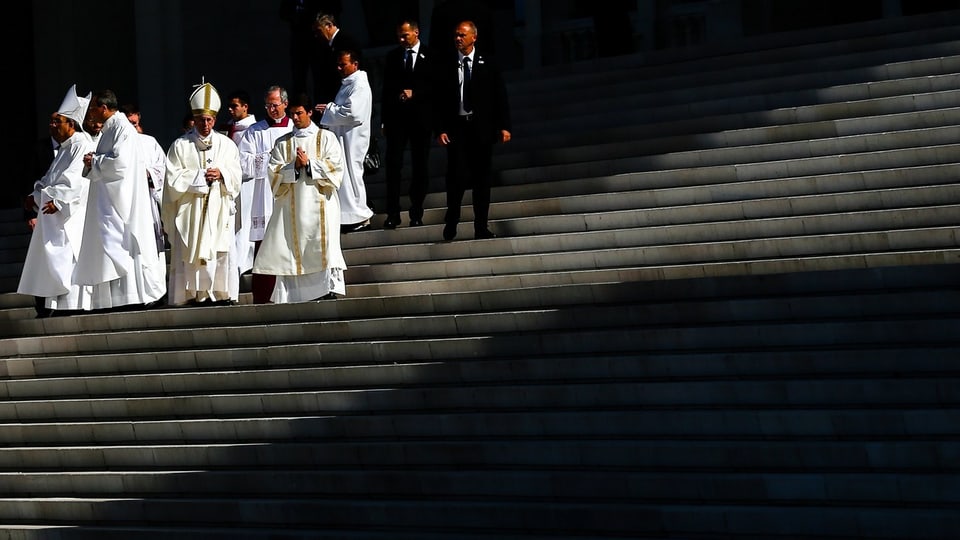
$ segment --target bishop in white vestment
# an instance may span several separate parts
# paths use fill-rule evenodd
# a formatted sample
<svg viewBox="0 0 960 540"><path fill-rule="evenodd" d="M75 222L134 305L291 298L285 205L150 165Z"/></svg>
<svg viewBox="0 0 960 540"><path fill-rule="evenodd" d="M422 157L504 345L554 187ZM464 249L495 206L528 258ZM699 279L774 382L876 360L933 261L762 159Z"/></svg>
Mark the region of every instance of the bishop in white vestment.
<svg viewBox="0 0 960 540"><path fill-rule="evenodd" d="M81 245L90 182L83 175L83 156L92 150L90 139L80 130L91 96L77 97L75 84L69 90L57 112L53 113L49 124L51 136L59 143L59 150L44 176L35 183L33 198L37 211L37 221L32 233L17 292L44 298L44 306L55 311L89 309L90 287L82 287L74 282L74 274Z"/></svg>

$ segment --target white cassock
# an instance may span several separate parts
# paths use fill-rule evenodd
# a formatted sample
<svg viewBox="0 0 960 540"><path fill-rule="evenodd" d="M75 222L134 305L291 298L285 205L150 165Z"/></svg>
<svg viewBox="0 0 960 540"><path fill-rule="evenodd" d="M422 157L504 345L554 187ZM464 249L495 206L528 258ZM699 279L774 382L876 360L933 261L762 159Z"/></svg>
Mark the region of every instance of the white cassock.
<svg viewBox="0 0 960 540"><path fill-rule="evenodd" d="M165 287L150 279L160 261L156 247L151 207L153 203L144 177L145 165L140 156L139 134L123 114L115 113L104 122L90 170L84 169L90 184L82 247L79 257L76 278L78 285L93 285L91 309L103 309L132 304L145 304L160 299L166 292Z"/></svg>
<svg viewBox="0 0 960 540"><path fill-rule="evenodd" d="M141 133L138 138L142 157L146 165L147 181L152 201L151 212L153 219L154 234L159 261L156 267L152 268L149 274L149 279L166 288L166 257L165 253L163 227L159 209L162 202L162 193L165 180L166 162L166 154L156 139L152 136Z"/></svg>
<svg viewBox="0 0 960 540"><path fill-rule="evenodd" d="M257 121L254 115L249 115L244 118L230 124L226 135L232 139L239 147L240 141L244 133L248 128L253 126Z"/></svg>
<svg viewBox="0 0 960 540"><path fill-rule="evenodd" d="M77 131L61 145L45 176L35 183L34 200L39 209L36 224L32 233L17 293L43 297L47 308L58 310L70 310L89 309L91 287L82 287L74 283L73 276L81 246L89 187L89 181L82 175L84 154L93 150L89 138L83 132ZM59 210L54 214L44 214L41 209L51 200Z"/></svg>
<svg viewBox="0 0 960 540"><path fill-rule="evenodd" d="M340 245L340 207L336 191L344 178L341 145L332 133L311 123L306 129L297 129L278 140L272 152L270 161L271 185L274 195L274 211L269 222L253 267L254 273L278 276L271 300L275 303L287 303L313 300L332 292L345 295L344 272L346 268ZM302 148L309 157L309 166L297 174L295 168L296 148Z"/></svg>
<svg viewBox="0 0 960 540"><path fill-rule="evenodd" d="M239 295L239 275L231 254L235 235L235 200L240 190L241 174L238 147L227 137L215 131L202 140L195 128L174 141L167 154L167 167L162 214L171 248L171 257L168 301L169 305L179 305L191 300L202 301L237 300ZM218 168L224 178L208 186L204 175L208 168Z"/></svg>
<svg viewBox="0 0 960 540"><path fill-rule="evenodd" d="M252 269L254 258L254 243L262 240L266 225L273 211L273 200L267 176L270 157L275 141L292 130L292 121L285 116L276 124L269 118L259 121L245 130L238 144L243 175L239 210L241 223L236 233L236 251L239 274Z"/></svg>
<svg viewBox="0 0 960 540"><path fill-rule="evenodd" d="M342 80L341 87L333 101L327 105L322 117L320 124L330 129L339 138L343 148L346 173L342 185L338 191L341 207L341 223L346 224L360 223L370 218L373 214L367 203L367 196L363 176L363 162L368 149L371 135L370 125L373 105L371 88L365 71L359 70Z"/></svg>

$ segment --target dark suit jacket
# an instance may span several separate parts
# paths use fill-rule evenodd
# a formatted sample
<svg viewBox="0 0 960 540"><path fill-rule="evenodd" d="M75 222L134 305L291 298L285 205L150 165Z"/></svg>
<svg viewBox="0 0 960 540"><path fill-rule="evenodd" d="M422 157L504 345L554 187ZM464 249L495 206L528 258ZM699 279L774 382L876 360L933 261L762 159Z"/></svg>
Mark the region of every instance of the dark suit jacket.
<svg viewBox="0 0 960 540"><path fill-rule="evenodd" d="M501 130L511 130L510 113L506 87L502 74L493 57L485 56L478 48L475 53L471 71L471 90L474 125L477 132L489 135L491 144L497 142ZM459 65L458 58L454 57L434 66L436 76L434 122L436 134L450 133L459 116L460 98Z"/></svg>
<svg viewBox="0 0 960 540"><path fill-rule="evenodd" d="M431 67L433 60L427 47L421 42L412 74L406 73L404 65L405 47L398 47L386 53L383 71L383 82L381 98L381 122L388 131L393 128L400 129L406 124L413 123L417 126L428 130L432 128L432 109L431 102L432 78ZM413 89L413 99L404 102L399 99L402 89Z"/></svg>
<svg viewBox="0 0 960 540"><path fill-rule="evenodd" d="M365 69L362 57L362 50L359 42L340 28L330 45L320 35L317 39L318 47L317 64L313 70L315 76L314 81L315 103L327 103L332 102L340 88L342 80L337 66L339 51L349 49L355 51L360 62L360 69Z"/></svg>

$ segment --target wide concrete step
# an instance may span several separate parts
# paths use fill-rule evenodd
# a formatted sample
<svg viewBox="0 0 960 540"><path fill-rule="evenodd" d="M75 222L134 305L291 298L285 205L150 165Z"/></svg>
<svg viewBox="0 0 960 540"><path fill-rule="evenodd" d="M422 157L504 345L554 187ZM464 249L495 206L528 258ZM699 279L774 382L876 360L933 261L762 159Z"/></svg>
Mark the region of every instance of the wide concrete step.
<svg viewBox="0 0 960 540"><path fill-rule="evenodd" d="M562 143L543 148L541 140L537 147L521 148L504 148L497 154L496 165L497 169L510 169L551 163L556 164L617 158L627 156L650 155L699 149L738 147L766 144L783 143L914 129L918 127L939 127L955 125L960 117L960 107L938 108L931 110L921 110L865 116L843 120L823 120L799 122L772 122L755 126L741 127L735 124L721 126L715 131L709 131L702 118L697 121L697 131L676 133L691 122L682 122L680 126L660 127L665 124L675 124L670 122L639 125L600 132L584 132L580 138L564 137ZM431 164L434 173L443 173L443 152L437 151ZM949 99L960 103L960 90L952 91ZM729 114L715 120L729 119Z"/></svg>
<svg viewBox="0 0 960 540"><path fill-rule="evenodd" d="M712 472L650 471L630 467L614 470L605 466L600 470L580 466L567 469L516 470L491 468L447 470L377 469L339 467L334 470L300 470L292 469L225 471L205 471L185 470L130 472L93 471L64 474L42 473L0 473L0 488L7 497L27 496L33 498L163 497L176 499L187 493L201 505L222 499L281 498L294 504L311 499L394 498L402 501L423 499L500 502L513 500L590 504L615 500L638 504L667 501L677 504L695 504L701 501L706 485L715 490L710 500L713 505L821 504L825 493L830 493L832 505L868 506L888 504L948 507L960 502L960 475L914 472L906 479L898 472L824 472L812 489L809 473L771 472L767 473L739 472L731 466ZM417 494L410 494L410 486L417 486Z"/></svg>
<svg viewBox="0 0 960 540"><path fill-rule="evenodd" d="M130 525L65 525L24 524L20 525L0 525L0 540L110 540L168 540L173 537L182 540L261 540L265 538L299 540L306 538L313 540L492 540L524 540L530 537L524 532L508 533L501 530L493 533L476 533L459 530L439 532L432 530L412 530L399 531L395 529L377 530L340 529L326 526L318 529L306 528L295 528L283 525L279 528L263 527L250 528L222 526L183 526L155 524L142 526ZM576 533L569 535L556 531L550 537L559 540L582 540L583 536ZM647 536L651 540L658 540L657 537ZM667 536L660 536L661 540L668 540Z"/></svg>
<svg viewBox="0 0 960 540"><path fill-rule="evenodd" d="M211 354L231 354L235 349L276 347L294 346L309 342L313 346L299 349L300 353L327 354L347 353L379 356L392 360L395 353L402 358L405 350L428 349L432 342L458 349L463 357L504 354L502 347L532 348L545 355L593 352L660 352L673 349L694 353L716 352L735 346L775 352L791 346L830 347L840 345L872 348L913 343L919 346L951 346L955 344L956 314L934 312L901 320L893 318L865 321L849 319L798 321L767 319L768 313L761 313L755 320L659 325L647 325L630 321L630 310L582 308L447 316L396 317L383 319L273 324L269 327L230 326L215 330L194 329L187 337L172 329L64 335L46 339L27 337L4 340L5 356L54 355L89 355L133 353L138 350L177 351L192 357L212 348ZM260 354L269 355L273 351L265 349ZM423 341L415 346L411 341Z"/></svg>
<svg viewBox="0 0 960 540"><path fill-rule="evenodd" d="M724 278L744 275L769 277L780 274L811 272L820 275L834 271L856 270L941 265L948 267L960 263L960 249L934 249L877 253L777 258L760 260L658 265L511 274L413 280L347 285L347 295L361 301L399 297L418 309L435 307L438 298L447 298L446 294L458 295L471 292L478 292L486 296L502 290L514 295L516 290L528 288L602 284L618 282L666 282L677 280ZM14 326L4 326L26 335L34 335L48 328L59 329L71 326L76 317L28 321L33 316L31 307L16 307L19 316L10 316ZM33 299L20 295L5 295L7 305L31 306ZM152 310L116 314L126 320L141 314L154 319L160 311ZM295 309L305 309L311 314L315 304L298 304ZM251 305L250 299L241 294L241 304ZM232 318L239 311L230 311L222 314ZM127 323L112 323L127 328ZM358 306L363 304L345 304L349 306Z"/></svg>
<svg viewBox="0 0 960 540"><path fill-rule="evenodd" d="M624 378L618 381L557 383L529 381L514 385L503 383L472 384L408 385L392 388L382 388L375 384L355 388L294 391L290 390L218 393L213 387L198 395L179 390L169 391L164 395L139 395L135 392L121 397L110 397L110 389L89 397L30 399L13 399L0 403L0 422L41 422L142 421L180 419L242 418L269 415L347 415L380 414L386 416L408 413L427 414L469 410L474 412L627 410L638 409L698 409L708 407L718 410L765 409L917 409L954 408L960 412L960 375L955 372L932 378L875 379L868 376L849 380L798 379L765 381L709 381L645 382ZM761 327L757 330L783 334L782 329ZM915 338L919 343L929 342L929 337L921 335ZM933 324L937 330L944 331L948 326ZM443 429L437 429L435 435L442 436ZM813 332L830 331L814 327ZM951 322L956 329L959 318ZM916 325L905 324L912 330Z"/></svg>
<svg viewBox="0 0 960 540"><path fill-rule="evenodd" d="M955 224L960 205L960 187L951 186L938 191L948 196L943 201L958 201L954 204L920 206L934 203L936 190L895 190L876 194L874 204L904 204L904 207L870 209L871 199L867 193L852 195L848 198L836 196L820 196L764 200L747 203L723 203L659 208L642 211L632 210L495 220L496 230L511 240L486 244L481 252L477 246L470 246L471 254L490 256L600 249L609 246L652 246L807 235L821 235L899 229L933 228ZM345 257L351 270L363 265L386 264L437 260L438 254L448 261L457 257L457 251L438 249L436 242L426 242L347 250ZM349 283L362 282L357 273L349 270ZM468 237L472 234L469 224L459 231ZM793 216L781 217L782 212L796 209ZM840 211L818 214L827 208Z"/></svg>
<svg viewBox="0 0 960 540"><path fill-rule="evenodd" d="M768 197L792 197L820 194L841 194L873 189L887 189L952 184L960 172L960 164L947 162L940 164L915 163L908 166L869 170L742 180L730 176L728 169L713 168L695 183L689 179L697 170L682 169L572 180L494 187L495 200L490 209L492 219L608 210L649 209L661 207L727 201L740 201ZM343 248L364 247L393 243L407 243L409 238L435 240L436 234L423 235L422 229L404 226L384 234L350 234L342 238ZM427 195L424 222L428 224L443 224L444 200L441 194ZM463 207L464 215L473 216L470 204ZM928 152L926 157L936 160L936 152ZM471 202L471 195L468 191L464 201ZM382 221L378 216L374 218L379 225Z"/></svg>
<svg viewBox="0 0 960 540"><path fill-rule="evenodd" d="M634 115L643 119L623 125L610 125L589 130L560 129L539 133L536 137L520 137L511 140L510 144L495 147L495 163L499 169L528 154L535 156L562 154L556 149L584 146L601 141L640 141L673 138L677 143L697 144L700 136L716 139L726 132L741 130L747 134L754 133L753 128L765 128L766 136L783 137L803 130L793 128L797 123L810 123L821 129L832 123L837 134L846 135L876 128L876 123L887 121L889 115L908 115L912 112L954 108L960 105L960 92L954 89L928 93L924 92L854 101L795 106L766 110L738 112L732 111L710 115L691 116L682 111L670 118L664 118L658 108ZM443 151L434 147L430 169L442 173ZM383 182L383 177L373 177L375 182ZM623 114L635 116L625 110ZM405 177L409 176L409 170L405 170Z"/></svg>
<svg viewBox="0 0 960 540"><path fill-rule="evenodd" d="M612 192L602 192L499 202L492 205L489 217L503 235L517 236L607 229L612 228L618 214L633 212L648 226L697 223L737 215L735 219L770 218L778 216L786 218L840 210L852 213L882 208L905 208L910 200L919 205L954 202L951 170L959 166L949 165L938 171L922 167L876 171L860 174L845 173L812 177L733 182L727 184ZM341 241L350 263L364 262L370 253L382 248L408 246L437 240L435 224L443 222L443 209L432 208L425 211L424 220L426 227L401 227L383 234L351 235ZM467 222L474 216L472 206L464 206L462 215Z"/></svg>
<svg viewBox="0 0 960 540"><path fill-rule="evenodd" d="M930 148L950 148L960 139L960 128L950 127L908 130L888 133L836 137L807 141L753 145L745 147L702 149L647 156L622 157L613 159L518 168L498 171L497 177L500 184L510 184L551 181L575 178L588 178L604 175L675 169L700 169L719 166L738 167L750 172L770 169L770 164L780 164L777 168L767 171L764 177L791 175L797 176L838 172L845 169L806 169L811 166L824 165L824 159L832 166L842 165L846 158L858 164L856 170L870 170L892 166L908 166L910 159L897 160L900 153L921 151ZM868 155L872 164L866 163Z"/></svg>
<svg viewBox="0 0 960 540"><path fill-rule="evenodd" d="M620 438L589 440L558 438L498 439L453 441L437 439L427 440L378 440L351 442L328 441L310 442L290 440L271 443L141 444L0 447L0 470L11 473L55 471L125 471L242 470L261 471L272 466L303 470L315 470L365 467L369 469L448 470L481 468L596 469L663 471L667 470L708 473L724 469L758 473L813 471L823 474L864 471L928 472L932 467L946 465L950 460L952 441L918 438L906 440L739 440L716 438L689 440L628 439Z"/></svg>
<svg viewBox="0 0 960 540"><path fill-rule="evenodd" d="M418 295L458 291L485 291L526 287L554 286L572 284L630 281L665 281L677 279L726 277L740 275L763 276L782 273L813 272L920 265L941 264L951 265L960 262L960 249L887 252L883 253L774 258L765 260L653 265L584 270L540 272L505 275L444 278L373 283L348 286L348 294L367 296Z"/></svg>
<svg viewBox="0 0 960 540"><path fill-rule="evenodd" d="M116 420L18 422L1 424L8 446L63 446L169 444L299 442L354 442L389 439L396 442L507 439L517 438L550 440L575 438L584 440L607 439L704 439L758 441L780 440L813 442L827 439L866 442L876 440L949 440L960 436L960 407L880 408L798 408L788 407L755 409L719 408L708 406L682 409L651 409L608 411L565 410L561 411L460 411L444 413L427 413L303 415L259 415L250 417L190 419Z"/></svg>
<svg viewBox="0 0 960 540"><path fill-rule="evenodd" d="M401 281L417 281L484 276L522 275L540 272L563 272L659 266L747 262L793 258L863 255L936 250L943 252L960 248L956 226L947 226L926 228L826 234L800 234L788 236L681 243L665 245L629 245L599 249L544 252L536 249L526 250L524 246L544 242L540 237L526 237L494 240L467 246L438 246L439 263L429 260L388 264L354 265L349 269L348 282L352 284L382 284ZM575 238L578 233L567 235L567 241L573 243Z"/></svg>
<svg viewBox="0 0 960 540"><path fill-rule="evenodd" d="M768 366L756 367L745 359L731 359L732 366L725 373L706 363L717 360L714 355L689 353L681 357L664 354L644 358L642 363L626 354L607 355L599 366L582 355L482 359L464 358L436 361L409 359L383 359L376 362L358 358L355 364L304 359L300 361L284 356L271 357L269 365L227 369L216 361L217 355L197 355L197 366L186 369L176 365L146 365L132 357L123 363L126 373L101 375L66 371L61 378L50 374L40 378L24 378L6 381L2 396L6 400L22 400L126 396L206 395L235 393L266 392L365 389L388 386L394 389L427 388L466 385L562 384L571 381L605 383L628 380L637 383L679 383L707 379L719 381L736 376L758 381L777 380L804 382L822 377L840 380L919 378L937 375L946 377L952 368L934 348L913 363L918 367L909 377L894 369L886 354L870 351L879 366L859 362L853 352L822 350L817 353L843 365L831 369L809 355L802 355L802 362L781 352L764 353L780 360ZM941 301L929 298L937 293L903 296L895 300L926 306L939 302L944 313L949 313L949 303L958 301L957 295L946 295ZM916 316L917 312L931 313L932 307L908 310L902 316ZM810 307L791 303L799 312ZM668 318L663 325L678 323ZM748 306L734 308L746 311Z"/></svg>
<svg viewBox="0 0 960 540"><path fill-rule="evenodd" d="M309 320L328 320L379 317L475 313L481 312L619 303L713 302L719 300L829 295L840 292L870 295L880 291L899 294L954 288L957 282L956 266L942 264L942 254L930 252L939 257L932 265L900 267L879 256L877 264L870 266L871 257L855 258L856 268L812 273L762 272L758 264L748 274L770 273L760 282L750 276L732 275L704 279L700 276L671 276L665 281L643 274L643 269L623 270L625 279L612 279L617 275L607 273L607 279L577 279L576 273L550 272L542 276L563 276L562 283L536 285L533 276L522 276L525 281L517 286L475 291L424 294L420 290L404 296L378 295L348 297L332 302L227 307L223 308L188 308L134 311L96 315L20 321L8 326L16 336L125 331L167 327L178 328L211 327L222 325L252 325ZM0 366L0 374L13 377L47 373L55 363L51 358L20 360L8 358ZM63 369L104 369L122 373L128 371L121 366L108 363L101 355L99 364L67 362ZM179 362L168 358L162 365Z"/></svg>
<svg viewBox="0 0 960 540"><path fill-rule="evenodd" d="M301 499L229 498L204 500L192 498L105 498L22 499L0 498L0 520L30 523L33 516L55 514L61 522L96 526L103 521L132 521L141 525L196 527L201 524L211 527L261 528L266 527L306 528L317 527L347 527L360 532L385 528L404 531L413 527L452 533L538 535L543 536L587 534L658 536L667 532L674 537L695 537L698 530L722 530L734 537L754 536L771 538L787 529L798 536L814 535L823 528L822 520L830 521L832 532L841 538L848 537L944 539L938 532L960 526L960 518L951 509L902 507L890 508L872 504L827 506L783 506L757 503L750 505L705 505L701 503L649 504L615 500L597 504L557 501L531 501L508 499L496 502L424 498L416 500L376 499L361 500L310 498ZM493 525L488 517L492 512L498 517Z"/></svg>

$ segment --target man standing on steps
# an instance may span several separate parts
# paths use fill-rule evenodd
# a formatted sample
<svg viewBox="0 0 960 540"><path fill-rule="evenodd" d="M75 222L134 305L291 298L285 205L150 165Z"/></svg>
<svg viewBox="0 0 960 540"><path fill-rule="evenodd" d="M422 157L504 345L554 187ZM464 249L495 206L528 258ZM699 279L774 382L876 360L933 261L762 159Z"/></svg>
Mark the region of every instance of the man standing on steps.
<svg viewBox="0 0 960 540"><path fill-rule="evenodd" d="M85 309L90 300L91 289L74 284L73 275L82 241L89 183L82 175L83 157L92 147L90 139L80 131L91 96L77 96L75 84L68 91L58 110L52 114L49 123L50 136L57 144L58 152L44 175L35 182L34 190L25 205L36 213L35 223L23 267L17 293L31 295L40 300L36 304L38 318L48 317L57 311L66 312Z"/></svg>
<svg viewBox="0 0 960 540"><path fill-rule="evenodd" d="M114 309L127 306L145 307L166 295L166 284L149 280L160 262L153 225L152 200L144 176L145 166L141 155L137 131L123 114L118 114L119 105L115 92L104 90L93 95L88 111L91 122L103 124L95 151L84 155L84 174L90 181L89 193L83 237L76 274L76 283L93 287L91 309Z"/></svg>
<svg viewBox="0 0 960 540"><path fill-rule="evenodd" d="M235 200L240 191L241 175L239 152L232 140L213 129L221 103L218 93L210 83L202 83L190 96L190 106L194 115L195 127L173 142L167 154L168 162L164 192L163 221L166 225L171 246L170 283L168 301L170 305L229 305L237 302L239 293L239 276L236 263L233 259L235 232Z"/></svg>
<svg viewBox="0 0 960 540"><path fill-rule="evenodd" d="M255 256L273 209L273 199L268 178L268 164L275 141L292 130L292 122L286 114L289 93L282 86L271 86L263 93L267 117L257 122L245 130L238 144L243 174L243 183L241 189L240 227L237 234L238 273L243 274L252 269ZM254 274L252 278L252 295L254 304L268 303L274 287L273 276Z"/></svg>
<svg viewBox="0 0 960 540"><path fill-rule="evenodd" d="M366 72L360 69L356 51L348 50L339 52L337 65L342 77L341 89L330 103L318 103L314 109L322 114L320 125L331 130L342 143L346 173L341 187L338 191L341 209L341 232L345 233L361 231L369 228L373 212L367 203L367 196L363 176L364 172L363 161L368 149L371 135L371 121L373 105L372 92Z"/></svg>
<svg viewBox="0 0 960 540"><path fill-rule="evenodd" d="M292 100L288 109L294 125L294 130L278 139L272 151L269 168L275 206L254 263L254 273L277 276L270 302L287 303L324 299L346 294L344 275L346 268L340 245L340 205L337 191L344 177L343 151L340 142L331 131L319 128L311 120L313 108L308 96L302 93Z"/></svg>
<svg viewBox="0 0 960 540"><path fill-rule="evenodd" d="M386 202L387 218L383 225L384 229L394 229L401 224L400 212L401 176L404 150L409 143L412 168L409 192L410 203L409 214L409 226L423 225L423 204L429 187L428 160L431 141L431 122L430 91L432 81L430 70L432 59L419 38L419 24L415 21L407 18L397 26L397 35L400 46L386 53L381 101L382 105L381 128L386 138Z"/></svg>
<svg viewBox="0 0 960 540"><path fill-rule="evenodd" d="M475 46L479 31L472 21L463 21L457 27L454 38L457 49L457 62L448 61L435 66L437 77L435 121L439 144L447 148L446 194L447 206L443 239L449 241L456 237L461 214L462 199L467 188L472 188L475 239L493 238L497 236L487 227L491 188L491 165L493 145L498 142L505 143L511 140L510 113L505 83L501 73L493 59L480 53Z"/></svg>

